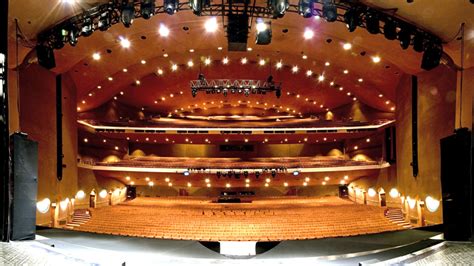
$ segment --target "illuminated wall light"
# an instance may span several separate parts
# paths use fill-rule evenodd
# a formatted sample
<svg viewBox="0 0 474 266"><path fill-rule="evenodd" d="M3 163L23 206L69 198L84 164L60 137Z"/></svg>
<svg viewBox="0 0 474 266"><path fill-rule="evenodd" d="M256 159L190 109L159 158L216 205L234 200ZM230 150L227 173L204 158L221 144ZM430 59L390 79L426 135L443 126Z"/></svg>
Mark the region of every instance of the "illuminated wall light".
<svg viewBox="0 0 474 266"><path fill-rule="evenodd" d="M225 66L226 65L230 62L229 61L228 57L224 57L222 60L222 62Z"/></svg>
<svg viewBox="0 0 474 266"><path fill-rule="evenodd" d="M341 180L340 183L342 185L343 185L347 182L345 180Z"/></svg>
<svg viewBox="0 0 474 266"><path fill-rule="evenodd" d="M283 185L285 186L283 187L288 187L288 183L286 182L285 181Z"/></svg>
<svg viewBox="0 0 474 266"><path fill-rule="evenodd" d="M396 198L399 197L399 193L397 189L396 188L392 188L389 193L389 194L392 198Z"/></svg>
<svg viewBox="0 0 474 266"><path fill-rule="evenodd" d="M124 48L130 48L131 44L131 43L127 38L119 37L120 43L120 45Z"/></svg>
<svg viewBox="0 0 474 266"><path fill-rule="evenodd" d="M358 148L358 146L354 146L354 150L357 150Z"/></svg>
<svg viewBox="0 0 474 266"><path fill-rule="evenodd" d="M266 62L264 59L260 59L259 61L259 65L262 66L264 66Z"/></svg>
<svg viewBox="0 0 474 266"><path fill-rule="evenodd" d="M246 64L248 60L247 61L247 57L246 59L245 57L241 59L241 64Z"/></svg>
<svg viewBox="0 0 474 266"><path fill-rule="evenodd" d="M162 69L159 68L157 71L158 76L159 75L163 75L163 73L164 73Z"/></svg>
<svg viewBox="0 0 474 266"><path fill-rule="evenodd" d="M149 181L151 182L148 182L148 184L150 187L154 186L154 182L153 181Z"/></svg>
<svg viewBox="0 0 474 266"><path fill-rule="evenodd" d="M271 181L271 179L270 178L266 178L265 182L268 183L272 182Z"/></svg>
<svg viewBox="0 0 474 266"><path fill-rule="evenodd" d="M210 183L210 179L208 178L206 178L205 181L205 183Z"/></svg>
<svg viewBox="0 0 474 266"><path fill-rule="evenodd" d="M211 186L210 182L209 184L208 182L207 187L210 188Z"/></svg>
<svg viewBox="0 0 474 266"><path fill-rule="evenodd" d="M167 58L169 56L166 52L165 54L164 52L163 57Z"/></svg>
<svg viewBox="0 0 474 266"><path fill-rule="evenodd" d="M344 43L343 45L343 49L346 50L350 50L352 47L351 43Z"/></svg>
<svg viewBox="0 0 474 266"><path fill-rule="evenodd" d="M222 49L224 48L219 46L217 49L220 51L224 50Z"/></svg>
<svg viewBox="0 0 474 266"><path fill-rule="evenodd" d="M69 198L64 199L66 200L60 201L60 203L59 204L62 211L66 210L70 201Z"/></svg>
<svg viewBox="0 0 474 266"><path fill-rule="evenodd" d="M166 179L165 177L165 182L169 183L170 182L170 178L168 176Z"/></svg>
<svg viewBox="0 0 474 266"><path fill-rule="evenodd" d="M358 80L359 83L363 82L363 80L364 79L360 78Z"/></svg>
<svg viewBox="0 0 474 266"><path fill-rule="evenodd" d="M193 61L191 60L190 59L187 63L188 67L193 67L194 65Z"/></svg>
<svg viewBox="0 0 474 266"><path fill-rule="evenodd" d="M383 94L379 94L378 97L381 98L383 97Z"/></svg>
<svg viewBox="0 0 474 266"><path fill-rule="evenodd" d="M248 184L245 184L245 187L248 187L246 188L250 187L250 184L246 183Z"/></svg>
<svg viewBox="0 0 474 266"><path fill-rule="evenodd" d="M429 211L432 212L436 212L440 205L440 201L435 199L430 196L427 196L425 199L426 206Z"/></svg>
<svg viewBox="0 0 474 266"><path fill-rule="evenodd" d="M299 69L298 66L293 66L292 69L292 73L297 73Z"/></svg>
<svg viewBox="0 0 474 266"><path fill-rule="evenodd" d="M328 138L324 137L323 140L326 141L327 139Z"/></svg>
<svg viewBox="0 0 474 266"><path fill-rule="evenodd" d="M207 32L211 33L216 31L218 29L218 25L216 17L211 17L206 21L204 25L206 32Z"/></svg>
<svg viewBox="0 0 474 266"><path fill-rule="evenodd" d="M324 181L323 180L322 185L326 185L327 183L328 182Z"/></svg>
<svg viewBox="0 0 474 266"><path fill-rule="evenodd" d="M245 179L246 184L247 183L250 183L250 179L246 178L248 179Z"/></svg>
<svg viewBox="0 0 474 266"><path fill-rule="evenodd" d="M414 209L416 205L416 199L413 199L408 196L407 195L406 199L410 208L410 209Z"/></svg>
<svg viewBox="0 0 474 266"><path fill-rule="evenodd" d="M314 36L314 31L308 28L306 28L303 35L304 39L309 40L307 39L312 39Z"/></svg>
<svg viewBox="0 0 474 266"><path fill-rule="evenodd" d="M391 107L390 109L391 111L395 111L395 107Z"/></svg>
<svg viewBox="0 0 474 266"><path fill-rule="evenodd" d="M303 186L307 186L308 185L307 182L303 182Z"/></svg>
<svg viewBox="0 0 474 266"><path fill-rule="evenodd" d="M369 138L367 138L366 141L368 143L370 143L371 139Z"/></svg>
<svg viewBox="0 0 474 266"><path fill-rule="evenodd" d="M348 180L349 178L348 174L347 176L346 174L344 177L344 180Z"/></svg>
<svg viewBox="0 0 474 266"><path fill-rule="evenodd" d="M390 104L390 101L387 100L385 103L386 105Z"/></svg>
<svg viewBox="0 0 474 266"><path fill-rule="evenodd" d="M187 184L188 187L192 187L192 185L189 181Z"/></svg>
<svg viewBox="0 0 474 266"><path fill-rule="evenodd" d="M88 139L86 138L85 138L82 140L86 143L88 143Z"/></svg>
<svg viewBox="0 0 474 266"><path fill-rule="evenodd" d="M136 80L135 83L136 85L140 85L141 83L141 81L140 80Z"/></svg>
<svg viewBox="0 0 474 266"><path fill-rule="evenodd" d="M310 180L309 176L308 178L307 176L305 179L305 182L309 182Z"/></svg>
<svg viewBox="0 0 474 266"><path fill-rule="evenodd" d="M206 65L210 65L211 64L211 60L210 57L208 57L204 60L204 64Z"/></svg>
<svg viewBox="0 0 474 266"><path fill-rule="evenodd" d="M312 75L314 73L310 70L309 69L306 73L306 74L308 77Z"/></svg>
<svg viewBox="0 0 474 266"><path fill-rule="evenodd" d="M231 186L231 184L227 183L226 186L226 188L230 188Z"/></svg>
<svg viewBox="0 0 474 266"><path fill-rule="evenodd" d="M99 194L100 198L106 198L108 193L106 193L108 192L104 189L100 191Z"/></svg>
<svg viewBox="0 0 474 266"><path fill-rule="evenodd" d="M343 72L344 74L348 74L349 72L346 68Z"/></svg>
<svg viewBox="0 0 474 266"><path fill-rule="evenodd" d="M113 77L108 77L109 82L110 81L113 81Z"/></svg>
<svg viewBox="0 0 474 266"><path fill-rule="evenodd" d="M350 96L352 94L349 92L347 92L347 96Z"/></svg>
<svg viewBox="0 0 474 266"><path fill-rule="evenodd" d="M269 183L265 183L265 187L269 187Z"/></svg>
<svg viewBox="0 0 474 266"><path fill-rule="evenodd" d="M322 73L320 76L319 74L318 80L319 82L323 82L325 79L325 77Z"/></svg>
<svg viewBox="0 0 474 266"><path fill-rule="evenodd" d="M131 180L130 185L134 185L135 183L136 182L132 181Z"/></svg>
<svg viewBox="0 0 474 266"><path fill-rule="evenodd" d="M95 59L96 61L101 59L101 57L100 53L96 53L98 52L94 53L93 53L92 57L94 61Z"/></svg>
<svg viewBox="0 0 474 266"><path fill-rule="evenodd" d="M129 181L131 179L130 176L126 176L126 180Z"/></svg>
<svg viewBox="0 0 474 266"><path fill-rule="evenodd" d="M171 187L174 185L172 183L168 183L168 186Z"/></svg>
<svg viewBox="0 0 474 266"><path fill-rule="evenodd" d="M343 87L339 87L339 91L343 91Z"/></svg>
<svg viewBox="0 0 474 266"><path fill-rule="evenodd" d="M330 62L325 62L325 66L330 66Z"/></svg>
<svg viewBox="0 0 474 266"><path fill-rule="evenodd" d="M373 63L379 63L381 60L382 59L378 56L374 56L371 58Z"/></svg>
<svg viewBox="0 0 474 266"><path fill-rule="evenodd" d="M83 190L79 190L76 194L75 198L76 197L78 199L84 199L85 197L85 192Z"/></svg>
<svg viewBox="0 0 474 266"><path fill-rule="evenodd" d="M254 49L251 47L249 47L248 46L247 51L252 51Z"/></svg>
<svg viewBox="0 0 474 266"><path fill-rule="evenodd" d="M302 59L306 60L308 57L307 55L303 54L302 57Z"/></svg>
<svg viewBox="0 0 474 266"><path fill-rule="evenodd" d="M193 49L189 49L190 54L191 53L194 53L195 50Z"/></svg>
<svg viewBox="0 0 474 266"><path fill-rule="evenodd" d="M369 188L367 192L369 197L373 197L376 196L377 193L373 188Z"/></svg>
<svg viewBox="0 0 474 266"><path fill-rule="evenodd" d="M119 150L119 147L117 146L115 146L115 150Z"/></svg>
<svg viewBox="0 0 474 266"><path fill-rule="evenodd" d="M151 178L147 177L146 176L145 181L149 182L147 181L150 181L150 179Z"/></svg>

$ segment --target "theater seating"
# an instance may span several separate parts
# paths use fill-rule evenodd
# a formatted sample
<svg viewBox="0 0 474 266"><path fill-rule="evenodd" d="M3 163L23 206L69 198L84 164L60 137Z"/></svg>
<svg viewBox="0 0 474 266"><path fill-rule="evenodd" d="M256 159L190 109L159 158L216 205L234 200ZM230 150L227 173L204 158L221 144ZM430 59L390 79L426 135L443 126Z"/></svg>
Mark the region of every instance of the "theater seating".
<svg viewBox="0 0 474 266"><path fill-rule="evenodd" d="M334 197L314 198L286 197L280 198L253 199L253 203L227 204L212 203L210 198L140 198L114 206L107 207L91 210L91 219L86 223L72 230L118 235L139 237L209 241L275 241L309 239L358 235L404 229L384 217L384 208L355 204L350 201Z"/></svg>

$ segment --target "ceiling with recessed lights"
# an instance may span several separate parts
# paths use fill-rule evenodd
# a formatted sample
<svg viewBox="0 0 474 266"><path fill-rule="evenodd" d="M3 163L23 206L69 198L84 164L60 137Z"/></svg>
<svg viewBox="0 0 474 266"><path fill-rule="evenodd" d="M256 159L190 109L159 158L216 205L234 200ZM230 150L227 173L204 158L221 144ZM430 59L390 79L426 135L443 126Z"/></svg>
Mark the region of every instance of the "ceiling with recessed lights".
<svg viewBox="0 0 474 266"><path fill-rule="evenodd" d="M216 18L217 28L212 32L206 31L205 25L210 17L197 17L188 10L173 15L159 14L149 20L137 19L129 29L118 23L105 32L96 32L89 37L81 37L76 47L66 45L63 49L55 51L57 67L52 71L71 75L77 89L78 109L80 113L90 111L112 101L161 115L186 116L234 115L265 116L288 114L306 117L338 108L357 100L379 112L393 112L396 88L402 73L420 73L421 55L412 49L402 50L397 41L386 40L382 34L372 35L361 27L352 33L348 32L344 23L331 23L315 18L306 19L294 13L287 14L281 19L272 20L273 39L270 45L255 45L255 21L253 21L248 40L248 52L228 52L226 35L222 18ZM431 1L429 8L419 0L409 4L404 1L386 1L366 0L367 4L383 8L398 8L395 14L447 40L456 34L460 22L466 22L466 31L469 38L466 51L471 52L474 48L471 38L473 25L472 11L474 7L468 0L465 4L446 5L444 1ZM19 25L26 39L21 43L26 46L35 39L38 33L65 19L106 1L95 1L83 0L72 6L63 4L60 0L37 1L20 1L11 2L10 19L18 18ZM195 99L191 96L189 81L197 78L200 71L209 79L248 79L265 80L271 74L277 82L282 82L282 96L279 100L273 95L215 95L199 94ZM457 62L458 44L454 42L445 45L445 50ZM30 48L20 46L19 55L23 58L29 52ZM470 58L466 65L473 65Z"/></svg>

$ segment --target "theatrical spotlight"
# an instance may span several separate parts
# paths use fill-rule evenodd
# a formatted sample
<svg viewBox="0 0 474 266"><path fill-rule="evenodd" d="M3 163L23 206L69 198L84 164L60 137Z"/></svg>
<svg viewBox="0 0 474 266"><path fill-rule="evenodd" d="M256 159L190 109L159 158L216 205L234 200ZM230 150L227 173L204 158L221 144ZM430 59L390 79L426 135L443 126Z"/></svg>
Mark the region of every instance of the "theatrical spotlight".
<svg viewBox="0 0 474 266"><path fill-rule="evenodd" d="M90 17L86 17L82 26L81 33L82 36L87 37L91 35L92 35L93 31L94 31L93 26L92 19Z"/></svg>
<svg viewBox="0 0 474 266"><path fill-rule="evenodd" d="M344 20L349 31L352 32L360 25L360 19L361 13L358 9L354 8L349 8L344 15Z"/></svg>
<svg viewBox="0 0 474 266"><path fill-rule="evenodd" d="M397 26L395 22L392 19L388 18L386 19L384 26L384 35L386 39L391 40L395 40L397 37Z"/></svg>
<svg viewBox="0 0 474 266"><path fill-rule="evenodd" d="M411 32L407 27L403 27L398 34L398 38L400 42L400 47L401 45L402 49L407 49L409 46L411 42Z"/></svg>
<svg viewBox="0 0 474 266"><path fill-rule="evenodd" d="M164 0L164 10L167 14L172 15L177 12L179 5L179 0Z"/></svg>
<svg viewBox="0 0 474 266"><path fill-rule="evenodd" d="M72 27L68 30L69 34L68 33L69 37L68 40L70 45L73 46L75 46L77 44L78 40L78 31L74 26L70 26Z"/></svg>
<svg viewBox="0 0 474 266"><path fill-rule="evenodd" d="M413 42L413 49L417 52L423 52L424 50L424 43L425 39L423 33L419 32L418 32L414 35Z"/></svg>
<svg viewBox="0 0 474 266"><path fill-rule="evenodd" d="M101 31L105 31L109 29L111 25L110 21L110 17L109 12L105 12L100 15L98 23L98 29Z"/></svg>
<svg viewBox="0 0 474 266"><path fill-rule="evenodd" d="M432 43L428 44L422 58L421 68L426 70L430 70L438 66L440 62L443 52L443 48L439 41L438 43Z"/></svg>
<svg viewBox="0 0 474 266"><path fill-rule="evenodd" d="M366 23L366 27L368 32L372 34L376 34L380 33L379 17L377 13L373 11L368 11L370 12L367 12L365 17Z"/></svg>
<svg viewBox="0 0 474 266"><path fill-rule="evenodd" d="M273 12L273 18L279 18L283 17L286 11L289 7L289 3L288 0L268 0L267 4L271 9Z"/></svg>
<svg viewBox="0 0 474 266"><path fill-rule="evenodd" d="M194 14L200 16L204 7L206 7L210 5L210 0L190 0L189 3L190 8L192 9Z"/></svg>
<svg viewBox="0 0 474 266"><path fill-rule="evenodd" d="M272 36L271 23L270 21L265 21L261 18L257 18L256 28L257 32L256 37L256 44L261 45L267 45L271 43Z"/></svg>
<svg viewBox="0 0 474 266"><path fill-rule="evenodd" d="M134 11L135 12L134 6L134 2L129 0L124 0L122 3L121 17L121 21L126 28L130 27L135 17Z"/></svg>
<svg viewBox="0 0 474 266"><path fill-rule="evenodd" d="M144 19L150 19L155 13L155 0L141 0L141 14Z"/></svg>
<svg viewBox="0 0 474 266"><path fill-rule="evenodd" d="M323 16L328 22L335 22L337 19L337 8L333 1L334 0L323 0L323 6L322 10Z"/></svg>
<svg viewBox="0 0 474 266"><path fill-rule="evenodd" d="M314 10L314 0L299 0L298 7L298 13L304 17L304 18L308 18L312 17Z"/></svg>

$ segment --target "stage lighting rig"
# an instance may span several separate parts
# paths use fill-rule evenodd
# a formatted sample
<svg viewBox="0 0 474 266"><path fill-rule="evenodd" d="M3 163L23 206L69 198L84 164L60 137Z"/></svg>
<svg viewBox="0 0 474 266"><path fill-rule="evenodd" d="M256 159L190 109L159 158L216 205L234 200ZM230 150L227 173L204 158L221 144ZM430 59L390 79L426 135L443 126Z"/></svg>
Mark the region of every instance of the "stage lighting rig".
<svg viewBox="0 0 474 266"><path fill-rule="evenodd" d="M309 18L313 16L314 8L314 0L299 0L298 7L298 13L301 15L305 18Z"/></svg>
<svg viewBox="0 0 474 266"><path fill-rule="evenodd" d="M201 73L198 80L191 80L190 83L192 96L196 97L198 92L202 91L208 94L218 94L222 93L225 97L230 92L233 94L237 93L239 94L243 94L246 96L250 96L250 94L262 94L264 95L269 92L275 92L277 97L281 96L281 83L277 84L272 80L271 75L267 81L255 80L234 80L224 79L210 80L206 80Z"/></svg>
<svg viewBox="0 0 474 266"><path fill-rule="evenodd" d="M135 11L134 4L133 0L123 0L122 2L122 6L120 19L124 26L128 28L129 27L131 26L135 17Z"/></svg>
<svg viewBox="0 0 474 266"><path fill-rule="evenodd" d="M322 10L323 16L328 22L335 22L337 19L337 8L333 1L334 0L323 0L323 6Z"/></svg>
<svg viewBox="0 0 474 266"><path fill-rule="evenodd" d="M423 33L420 32L416 32L413 39L413 49L417 52L423 52L424 50L424 45L425 39Z"/></svg>
<svg viewBox="0 0 474 266"><path fill-rule="evenodd" d="M368 11L365 16L366 24L366 28L368 32L372 34L376 34L380 33L379 17L378 13L377 13L373 11Z"/></svg>
<svg viewBox="0 0 474 266"><path fill-rule="evenodd" d="M403 27L399 32L398 34L398 38L400 42L400 45L404 50L408 48L411 43L411 31L407 27Z"/></svg>
<svg viewBox="0 0 474 266"><path fill-rule="evenodd" d="M177 12L179 5L179 0L164 0L164 9L167 14L172 15Z"/></svg>
<svg viewBox="0 0 474 266"><path fill-rule="evenodd" d="M430 70L438 66L440 62L443 52L443 48L441 44L441 41L437 40L439 41L430 41L426 48L422 58L421 68L429 71Z"/></svg>
<svg viewBox="0 0 474 266"><path fill-rule="evenodd" d="M82 26L81 35L85 37L91 36L94 31L92 20L90 17L87 17L87 19L86 17Z"/></svg>
<svg viewBox="0 0 474 266"><path fill-rule="evenodd" d="M140 8L142 17L145 19L150 19L155 13L155 0L141 0Z"/></svg>
<svg viewBox="0 0 474 266"><path fill-rule="evenodd" d="M265 21L261 18L257 18L256 28L257 32L256 37L256 44L261 45L267 45L271 43L272 35L271 22L269 21Z"/></svg>
<svg viewBox="0 0 474 266"><path fill-rule="evenodd" d="M108 30L111 26L110 18L110 14L109 12L105 12L100 15L98 23L98 28L100 31L104 31Z"/></svg>
<svg viewBox="0 0 474 266"><path fill-rule="evenodd" d="M394 21L390 18L386 18L383 29L385 38L389 40L393 40L397 39L397 25L395 21Z"/></svg>
<svg viewBox="0 0 474 266"><path fill-rule="evenodd" d="M289 7L289 1L287 0L268 0L267 5L272 11L273 15L273 18L282 18L286 12Z"/></svg>

